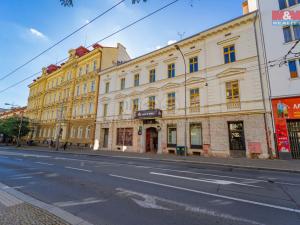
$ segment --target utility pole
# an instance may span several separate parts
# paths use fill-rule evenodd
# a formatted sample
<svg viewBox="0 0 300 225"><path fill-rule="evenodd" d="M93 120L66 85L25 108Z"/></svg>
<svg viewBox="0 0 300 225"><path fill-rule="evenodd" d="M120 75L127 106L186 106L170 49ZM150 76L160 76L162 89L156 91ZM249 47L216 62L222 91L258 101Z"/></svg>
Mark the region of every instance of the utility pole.
<svg viewBox="0 0 300 225"><path fill-rule="evenodd" d="M180 53L183 59L184 63L184 67L185 71L184 75L185 75L184 87L185 91L184 100L185 105L184 110L184 117L185 115L184 122L184 136L185 152L185 156L187 156L187 98L186 94L187 88L186 82L187 80L187 76L186 61L183 53L179 46L180 45L175 45L176 51L177 49Z"/></svg>
<svg viewBox="0 0 300 225"><path fill-rule="evenodd" d="M61 123L63 115L64 101L62 101L62 103L60 111L59 123L56 139L56 151L60 150L59 149L59 140L61 133Z"/></svg>
<svg viewBox="0 0 300 225"><path fill-rule="evenodd" d="M20 137L23 121L23 114L24 116L23 112L24 113L22 110L21 115L21 120L19 126L18 134L17 139L17 147L20 147Z"/></svg>

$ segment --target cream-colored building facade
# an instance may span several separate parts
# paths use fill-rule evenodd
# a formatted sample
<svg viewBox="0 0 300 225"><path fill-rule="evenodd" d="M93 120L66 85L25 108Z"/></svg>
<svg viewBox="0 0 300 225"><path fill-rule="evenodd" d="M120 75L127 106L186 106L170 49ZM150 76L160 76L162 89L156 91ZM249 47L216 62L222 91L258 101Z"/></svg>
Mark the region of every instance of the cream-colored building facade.
<svg viewBox="0 0 300 225"><path fill-rule="evenodd" d="M35 141L42 143L48 142L56 139L58 134L60 134L60 142L64 143L67 142L72 145L85 146L89 146L93 144L95 133L95 127L97 104L97 100L99 88L99 78L98 73L100 70L130 59L124 47L120 44L116 47L104 47L98 44L94 44L91 50L81 46L79 48L70 50L68 59L59 66L55 65L51 65L43 69L41 76L36 79L29 85L30 91L28 102L27 115L30 119L33 132L31 133L29 138Z"/></svg>
<svg viewBox="0 0 300 225"><path fill-rule="evenodd" d="M181 41L124 63L107 69L100 72L100 81L94 150L102 150L129 151L133 152L176 153L176 147L187 146L188 154L226 157L231 156L245 156L249 157L253 155L266 158L274 151L273 144L270 110L270 105L268 101L266 80L259 71L254 24L256 13L250 13L192 36ZM185 67L188 72L185 77ZM182 52L182 56L176 45Z"/></svg>

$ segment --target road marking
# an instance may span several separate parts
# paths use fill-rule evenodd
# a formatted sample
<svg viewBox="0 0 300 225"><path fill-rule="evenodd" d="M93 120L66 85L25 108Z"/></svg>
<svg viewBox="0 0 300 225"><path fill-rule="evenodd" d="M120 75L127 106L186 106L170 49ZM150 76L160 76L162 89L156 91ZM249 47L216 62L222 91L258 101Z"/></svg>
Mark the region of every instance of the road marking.
<svg viewBox="0 0 300 225"><path fill-rule="evenodd" d="M190 212L207 215L220 218L234 221L243 222L243 224L262 225L264 224L255 221L242 218L233 216L229 214L219 213L216 211L211 210L204 208L202 208L187 204L178 202L155 196L150 195L129 190L121 188L117 188L116 190L117 192L118 190L117 195L121 197L128 197L134 201L135 203L144 208L148 208L166 210L180 210L180 211L184 210Z"/></svg>
<svg viewBox="0 0 300 225"><path fill-rule="evenodd" d="M26 173L13 175L13 177L25 176L32 175L36 175L43 174L43 172L33 172L31 173Z"/></svg>
<svg viewBox="0 0 300 225"><path fill-rule="evenodd" d="M8 179L15 180L27 179L31 179L33 177L29 176L24 176L22 177L16 177L10 178Z"/></svg>
<svg viewBox="0 0 300 225"><path fill-rule="evenodd" d="M34 162L37 164L44 165L53 166L54 164L47 163L45 162Z"/></svg>
<svg viewBox="0 0 300 225"><path fill-rule="evenodd" d="M75 170L87 172L91 172L90 173L93 171L84 169L72 167L66 167L64 168Z"/></svg>
<svg viewBox="0 0 300 225"><path fill-rule="evenodd" d="M164 176L169 177L182 179L196 181L210 183L221 185L231 185L231 184L244 186L251 187L259 188L263 188L263 187L247 184L241 183L230 181L225 180L221 180L203 179L199 179L188 177L179 176L168 174L152 172L149 173L153 175Z"/></svg>
<svg viewBox="0 0 300 225"><path fill-rule="evenodd" d="M8 159L9 157L4 156L0 156L0 158L4 158Z"/></svg>
<svg viewBox="0 0 300 225"><path fill-rule="evenodd" d="M58 202L54 203L55 206L62 207L68 207L72 206L85 205L98 203L103 202L107 201L105 200L99 199L96 199L92 200L88 200L78 201L74 201Z"/></svg>
<svg viewBox="0 0 300 225"><path fill-rule="evenodd" d="M204 195L231 200L244 203L255 205L277 209L291 212L300 213L300 211L299 209L283 207L283 206L274 205L266 203L253 201L230 196L217 194L201 191L187 188L176 186L166 184L150 181L140 179L129 177L112 174L110 174L110 176L122 179L136 181L155 185L170 188L185 191L191 192Z"/></svg>

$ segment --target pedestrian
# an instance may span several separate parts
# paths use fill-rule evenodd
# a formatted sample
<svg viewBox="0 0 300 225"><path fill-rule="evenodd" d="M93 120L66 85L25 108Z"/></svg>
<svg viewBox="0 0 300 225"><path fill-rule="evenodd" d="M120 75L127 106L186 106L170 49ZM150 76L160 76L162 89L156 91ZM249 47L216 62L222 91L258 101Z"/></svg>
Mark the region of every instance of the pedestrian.
<svg viewBox="0 0 300 225"><path fill-rule="evenodd" d="M65 142L65 144L63 146L64 152L66 150L68 142Z"/></svg>

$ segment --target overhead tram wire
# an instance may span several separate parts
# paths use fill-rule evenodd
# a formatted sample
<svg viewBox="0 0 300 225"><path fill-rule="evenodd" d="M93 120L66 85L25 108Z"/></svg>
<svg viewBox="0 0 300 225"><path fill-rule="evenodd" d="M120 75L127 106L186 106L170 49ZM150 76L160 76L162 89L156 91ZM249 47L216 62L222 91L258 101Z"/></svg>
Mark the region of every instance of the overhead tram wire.
<svg viewBox="0 0 300 225"><path fill-rule="evenodd" d="M127 29L140 22L153 15L174 4L181 0L175 0L171 2L156 10L137 20L122 28L114 32L98 41L96 42L100 42L109 38ZM43 71L38 71L40 72L34 73L34 74L27 77L20 81L15 83L4 89L0 90L0 94L10 89L35 76L42 72ZM65 60L69 58L65 58L61 60L57 63L57 64L64 61ZM91 47L92 45L88 46L86 47ZM1 77L0 80L1 82Z"/></svg>
<svg viewBox="0 0 300 225"><path fill-rule="evenodd" d="M16 68L10 72L5 75L1 77L0 76L0 81L1 81L10 76L19 70L44 54L58 45L84 28L95 21L109 12L118 6L122 3L126 1L125 0L121 0L110 8L98 15L91 20L75 30L71 33L60 40L43 51L26 62Z"/></svg>

